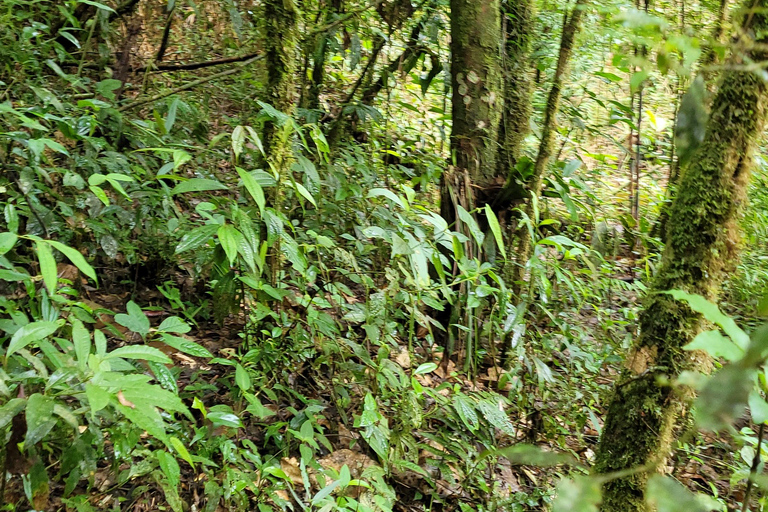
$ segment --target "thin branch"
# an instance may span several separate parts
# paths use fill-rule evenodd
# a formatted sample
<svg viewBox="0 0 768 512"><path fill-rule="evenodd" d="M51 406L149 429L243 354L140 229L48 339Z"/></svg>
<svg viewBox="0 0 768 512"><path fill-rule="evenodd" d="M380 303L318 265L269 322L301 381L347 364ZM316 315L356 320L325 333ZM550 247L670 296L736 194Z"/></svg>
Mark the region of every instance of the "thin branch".
<svg viewBox="0 0 768 512"><path fill-rule="evenodd" d="M358 9L350 11L332 22L317 28L308 33L309 37L313 36L317 34L326 32L334 28L340 24L357 15L374 8L378 7L385 0L376 0L368 5Z"/></svg>
<svg viewBox="0 0 768 512"><path fill-rule="evenodd" d="M148 71L153 72L170 71L193 70L231 63L242 62L251 59L260 55L258 52L245 55L200 62L184 64L157 64L144 66L131 70L138 73Z"/></svg>
<svg viewBox="0 0 768 512"><path fill-rule="evenodd" d="M759 428L758 437L758 441L752 464L750 470L750 475L743 500L741 511L746 512L748 511L750 497L754 482L754 478L757 474L761 460L761 453L765 424L761 423Z"/></svg>
<svg viewBox="0 0 768 512"><path fill-rule="evenodd" d="M184 85L146 99L137 101L123 106L117 110L121 112L133 109L153 102L183 91L191 89L197 86L235 73L250 64L265 57L262 55L258 55L243 62L237 66L204 78L199 79Z"/></svg>

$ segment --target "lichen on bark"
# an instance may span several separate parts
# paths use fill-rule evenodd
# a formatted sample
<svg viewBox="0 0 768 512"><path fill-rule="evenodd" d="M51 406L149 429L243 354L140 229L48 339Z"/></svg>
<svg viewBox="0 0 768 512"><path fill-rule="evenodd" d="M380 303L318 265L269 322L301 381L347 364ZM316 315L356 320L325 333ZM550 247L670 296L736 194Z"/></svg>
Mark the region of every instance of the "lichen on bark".
<svg viewBox="0 0 768 512"><path fill-rule="evenodd" d="M662 291L677 289L715 299L722 283L738 258L740 234L738 223L744 205L757 136L762 133L768 102L768 87L762 76L735 60L724 75L713 103L709 125L704 140L684 173L671 209L662 263L651 286L640 317L640 335L635 341L627 366L615 387L596 457L595 472L603 474L639 467L663 468L665 459L671 451L678 422L685 415L692 392L686 389L674 389L667 384L685 370L708 370L711 362L700 353L684 351L683 347L692 340L703 326L700 316ZM650 471L643 471L627 477L612 480L605 485L602 509L607 512L645 511L644 490ZM749 1L757 7L746 10L743 34L760 34L759 45L744 41L752 49L747 62L763 62L768 60L767 42L768 18L765 13L768 0Z"/></svg>

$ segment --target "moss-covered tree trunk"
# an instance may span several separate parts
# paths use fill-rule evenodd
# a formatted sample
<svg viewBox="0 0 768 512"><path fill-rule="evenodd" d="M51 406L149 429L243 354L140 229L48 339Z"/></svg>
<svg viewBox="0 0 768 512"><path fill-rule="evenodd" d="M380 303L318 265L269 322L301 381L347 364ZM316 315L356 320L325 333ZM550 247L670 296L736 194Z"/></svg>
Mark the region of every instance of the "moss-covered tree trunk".
<svg viewBox="0 0 768 512"><path fill-rule="evenodd" d="M758 35L757 45L747 40L746 47L752 48L749 57L726 70L714 100L708 129L703 142L683 174L671 208L662 263L646 298L640 318L640 334L635 342L623 374L615 387L596 456L596 471L603 474L650 465L661 469L672 447L676 424L685 414L690 393L676 391L662 383L675 378L684 370L707 369L710 362L701 354L682 350L701 329L701 318L686 306L659 291L679 289L713 299L717 297L720 285L737 260L740 236L738 224L753 163L752 157L757 138L762 132L768 104L768 87L760 71L738 66L750 62L768 61L768 14L768 0L749 0L744 19L745 37ZM643 492L648 476L646 472L614 480L605 485L602 511L610 512L645 511Z"/></svg>
<svg viewBox="0 0 768 512"><path fill-rule="evenodd" d="M278 110L290 116L294 113L297 98L296 77L296 52L298 45L298 34L299 12L293 0L265 0L264 7L265 29L266 38L265 43L268 80L267 88L268 102ZM277 126L272 122L266 122L264 128L264 143L266 155L271 168L282 179L289 172L292 160L291 137L281 126ZM281 266L279 240L273 248L269 260L272 284L277 283L277 275ZM282 197L279 178L277 187L270 189L269 200L271 206L277 211L281 211Z"/></svg>
<svg viewBox="0 0 768 512"><path fill-rule="evenodd" d="M294 0L265 0L264 7L266 64L268 77L267 90L267 101L278 110L291 116L295 108L297 93L295 72L296 68L296 50L298 46L298 31L299 13ZM283 138L276 131L272 123L266 123L264 132L265 146L268 150L268 157L274 161L284 158L282 154L287 150L286 144L279 141Z"/></svg>
<svg viewBox="0 0 768 512"><path fill-rule="evenodd" d="M540 196L547 168L554 150L556 131L556 119L559 109L563 83L569 64L575 39L580 29L583 15L587 0L577 0L575 5L570 15L564 22L558 61L547 103L539 148L529 188L529 196L536 198ZM516 266L513 279L513 289L518 296L525 278L526 266L532 251L532 239L523 231L520 235L516 257ZM533 199L526 208L526 212L529 218L533 218Z"/></svg>
<svg viewBox="0 0 768 512"><path fill-rule="evenodd" d="M487 203L503 185L504 179L497 176L498 135L503 99L501 63L501 29L499 0L478 1L474 0L451 0L451 43L452 107L451 162L441 179L441 214L448 224L455 224L456 231L463 231L458 214L459 205L468 212ZM454 331L448 326L457 321L462 308L457 306L438 313L437 320L449 331L435 335L446 347L446 359L451 356ZM465 252L469 258L479 257L481 248L468 245ZM467 353L467 362L473 354Z"/></svg>
<svg viewBox="0 0 768 512"><path fill-rule="evenodd" d="M533 33L533 0L503 0L501 4L504 42L504 51L502 65L504 84L504 106L499 131L499 139L498 174L514 181L518 178L515 172L515 167L521 155L524 140L529 132L529 125L532 112L532 99L533 86L530 50Z"/></svg>
<svg viewBox="0 0 768 512"><path fill-rule="evenodd" d="M324 31L317 35L313 58L313 64L310 85L307 98L307 108L312 109L318 109L320 106L320 95L325 77L325 66L327 58L328 48L330 41L333 36L333 31ZM342 11L342 0L331 0L329 5L325 7L321 25L330 21Z"/></svg>

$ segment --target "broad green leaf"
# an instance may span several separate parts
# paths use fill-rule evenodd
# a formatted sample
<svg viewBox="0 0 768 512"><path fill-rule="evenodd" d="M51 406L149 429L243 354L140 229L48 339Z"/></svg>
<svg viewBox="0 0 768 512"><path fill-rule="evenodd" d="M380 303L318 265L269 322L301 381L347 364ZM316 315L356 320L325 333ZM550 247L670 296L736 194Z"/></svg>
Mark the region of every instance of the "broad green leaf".
<svg viewBox="0 0 768 512"><path fill-rule="evenodd" d="M116 14L116 11L110 7L101 3L97 2L93 0L77 0L78 3L82 3L96 7L99 9L107 11Z"/></svg>
<svg viewBox="0 0 768 512"><path fill-rule="evenodd" d="M174 195L191 192L211 191L222 190L228 190L228 187L216 180L200 178L193 178L178 184L171 190L171 194Z"/></svg>
<svg viewBox="0 0 768 512"><path fill-rule="evenodd" d="M139 306L134 301L129 301L126 306L127 314L116 314L114 318L117 323L145 337L150 331L150 321Z"/></svg>
<svg viewBox="0 0 768 512"><path fill-rule="evenodd" d="M236 160L237 160L242 152L244 146L245 140L245 131L243 126L236 126L233 130L231 138L232 149Z"/></svg>
<svg viewBox="0 0 768 512"><path fill-rule="evenodd" d="M486 204L485 211L489 227L494 237L500 252L505 260L507 259L506 251L505 251L502 233L500 225L497 218L490 205Z"/></svg>
<svg viewBox="0 0 768 512"><path fill-rule="evenodd" d="M247 371L240 364L236 364L236 370L235 381L239 388L243 391L249 391L252 385L250 377Z"/></svg>
<svg viewBox="0 0 768 512"><path fill-rule="evenodd" d="M109 405L112 395L108 391L101 387L90 382L85 385L86 396L88 400L92 418L95 414L95 413L103 409Z"/></svg>
<svg viewBox="0 0 768 512"><path fill-rule="evenodd" d="M476 408L481 414L485 420L489 422L493 426L508 435L514 437L516 433L515 429L504 411L501 410L499 404L491 399L492 400L482 400L477 403Z"/></svg>
<svg viewBox="0 0 768 512"><path fill-rule="evenodd" d="M460 219L468 228L473 237L477 243L478 246L482 246L485 237L482 231L479 227L474 217L468 212L460 205L457 205L457 211Z"/></svg>
<svg viewBox="0 0 768 512"><path fill-rule="evenodd" d="M91 339L89 331L84 326L80 320L74 319L72 322L72 335L76 358L80 371L82 372L86 371L88 358L91 350Z"/></svg>
<svg viewBox="0 0 768 512"><path fill-rule="evenodd" d="M36 241L36 247L41 274L46 287L51 294L56 294L58 276L57 275L57 266L51 248L47 241Z"/></svg>
<svg viewBox="0 0 768 512"><path fill-rule="evenodd" d="M120 347L106 354L104 358L107 359L121 358L126 359L135 359L158 362L159 363L172 363L171 359L158 349L153 347L142 345L132 345L130 346Z"/></svg>
<svg viewBox="0 0 768 512"><path fill-rule="evenodd" d="M704 430L716 431L726 428L742 415L747 405L749 396L754 386L755 371L753 369L745 368L740 364L731 364L716 373L708 379L704 387L699 394L696 402L695 413L698 426Z"/></svg>
<svg viewBox="0 0 768 512"><path fill-rule="evenodd" d="M263 156L267 156L264 149L263 144L257 132L250 126L245 126L253 143L258 149Z"/></svg>
<svg viewBox="0 0 768 512"><path fill-rule="evenodd" d="M703 77L699 74L682 97L676 120L674 135L674 142L677 152L680 166L685 167L690 161L696 151L704 140L708 121L707 102L707 92Z"/></svg>
<svg viewBox="0 0 768 512"><path fill-rule="evenodd" d="M759 424L765 423L768 419L768 404L765 399L761 396L759 392L753 389L750 394L748 400L748 404L754 423Z"/></svg>
<svg viewBox="0 0 768 512"><path fill-rule="evenodd" d="M311 500L311 505L314 506L318 505L322 500L331 495L331 494L340 484L341 480L336 480L331 482L323 488L319 490Z"/></svg>
<svg viewBox="0 0 768 512"><path fill-rule="evenodd" d="M597 512L602 498L601 493L601 480L583 476L579 476L572 479L566 478L561 479L557 487L555 499L552 506L552 512Z"/></svg>
<svg viewBox="0 0 768 512"><path fill-rule="evenodd" d="M4 232L0 234L0 256L6 253L12 249L18 240L18 236L14 233L10 232Z"/></svg>
<svg viewBox="0 0 768 512"><path fill-rule="evenodd" d="M234 265L237 258L238 250L238 240L243 236L232 224L226 224L219 227L217 234L219 239L219 241L227 256L230 266Z"/></svg>
<svg viewBox="0 0 768 512"><path fill-rule="evenodd" d="M162 471L168 480L171 486L176 487L179 485L180 479L180 468L175 458L167 452L163 451L156 451L155 454Z"/></svg>
<svg viewBox="0 0 768 512"><path fill-rule="evenodd" d="M388 199L405 210L409 210L406 205L401 198L388 189L380 188L374 188L369 191L366 198L370 198L382 196Z"/></svg>
<svg viewBox="0 0 768 512"><path fill-rule="evenodd" d="M183 236L175 250L175 254L179 254L199 247L205 244L211 240L219 227L217 224L209 224L194 229Z"/></svg>
<svg viewBox="0 0 768 512"><path fill-rule="evenodd" d="M56 249L65 255L70 261L73 264L84 274L89 277L95 282L98 282L97 276L94 270L79 251L73 248L54 240L50 240L49 243Z"/></svg>
<svg viewBox="0 0 768 512"><path fill-rule="evenodd" d="M149 361L147 364L154 375L158 383L165 389L177 395L178 395L178 383L171 370L165 364Z"/></svg>
<svg viewBox="0 0 768 512"><path fill-rule="evenodd" d="M42 440L50 431L57 422L53 417L54 401L51 397L46 396L36 392L27 399L26 413L27 431L25 439L25 445L31 446Z"/></svg>
<svg viewBox="0 0 768 512"><path fill-rule="evenodd" d="M9 424L14 417L26 407L27 400L23 398L12 398L6 403L0 406L0 429L2 429Z"/></svg>
<svg viewBox="0 0 768 512"><path fill-rule="evenodd" d="M184 334L191 330L191 326L186 322L180 318L175 316L173 316L165 319L157 328L158 331L163 332L171 333Z"/></svg>
<svg viewBox="0 0 768 512"><path fill-rule="evenodd" d="M242 428L243 426L242 422L238 416L233 413L229 412L217 411L212 411L208 413L207 418L212 422L214 426L223 426L235 428Z"/></svg>
<svg viewBox="0 0 768 512"><path fill-rule="evenodd" d="M694 339L683 348L686 350L701 350L705 351L711 356L717 358L721 357L732 362L742 358L746 352L740 348L729 338L721 334L719 330L700 332Z"/></svg>
<svg viewBox="0 0 768 512"><path fill-rule="evenodd" d="M466 427L472 432L475 432L479 427L479 420L476 413L473 402L465 395L459 393L453 397L453 407Z"/></svg>
<svg viewBox="0 0 768 512"><path fill-rule="evenodd" d="M196 467L195 466L191 456L183 443L179 439L172 435L169 439L170 444L179 455L182 459L189 463L192 468Z"/></svg>
<svg viewBox="0 0 768 512"><path fill-rule="evenodd" d="M17 351L24 348L32 343L43 339L51 335L64 323L63 319L56 322L39 321L33 322L23 326L15 332L8 346L6 357L8 357Z"/></svg>
<svg viewBox="0 0 768 512"><path fill-rule="evenodd" d="M721 509L721 505L715 500L705 495L695 495L680 483L671 477L657 474L650 477L646 490L646 500L651 510L658 512L707 512L717 509Z"/></svg>
<svg viewBox="0 0 768 512"><path fill-rule="evenodd" d="M182 352L196 357L213 358L213 356L207 349L196 343L183 338L162 333L161 337L164 343Z"/></svg>
<svg viewBox="0 0 768 512"><path fill-rule="evenodd" d="M164 125L166 133L169 133L172 129L175 123L177 111L180 101L178 97L173 99L173 100L168 110Z"/></svg>
<svg viewBox="0 0 768 512"><path fill-rule="evenodd" d="M314 206L317 207L317 203L311 193L301 183L295 182L295 186L297 191Z"/></svg>
<svg viewBox="0 0 768 512"><path fill-rule="evenodd" d="M436 370L438 366L437 364L431 362L429 363L423 363L414 371L414 375L420 375L430 373Z"/></svg>
<svg viewBox="0 0 768 512"><path fill-rule="evenodd" d="M4 215L7 225L8 230L13 233L18 233L19 221L19 217L14 204L9 202L6 205L4 209Z"/></svg>
<svg viewBox="0 0 768 512"><path fill-rule="evenodd" d="M721 327L726 334L737 344L739 348L746 351L749 344L749 336L741 329L736 324L734 320L721 312L717 306L700 295L690 294L680 290L672 290L664 293L672 295L677 300L682 300L688 303L692 310L702 314L707 320Z"/></svg>
<svg viewBox="0 0 768 512"><path fill-rule="evenodd" d="M263 216L266 203L265 196L262 187L252 175L246 171L238 167L236 169L242 181L244 186L256 203L259 209L259 213Z"/></svg>

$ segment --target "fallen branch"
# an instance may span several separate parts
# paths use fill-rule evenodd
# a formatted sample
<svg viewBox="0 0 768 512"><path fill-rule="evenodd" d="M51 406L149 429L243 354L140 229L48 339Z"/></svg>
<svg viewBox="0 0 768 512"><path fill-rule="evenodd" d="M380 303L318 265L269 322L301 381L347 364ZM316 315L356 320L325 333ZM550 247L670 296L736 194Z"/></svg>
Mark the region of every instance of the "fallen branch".
<svg viewBox="0 0 768 512"><path fill-rule="evenodd" d="M184 85L146 99L137 101L123 106L117 110L121 112L133 109L153 102L183 91L191 89L199 85L236 73L246 66L263 58L263 55L257 55L243 62L237 66L204 78L199 79Z"/></svg>
<svg viewBox="0 0 768 512"><path fill-rule="evenodd" d="M158 64L139 67L132 70L133 72L158 71L169 71L192 70L215 66L224 64L240 62L259 56L259 52L246 55L219 59L208 61L184 64Z"/></svg>

